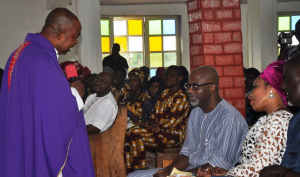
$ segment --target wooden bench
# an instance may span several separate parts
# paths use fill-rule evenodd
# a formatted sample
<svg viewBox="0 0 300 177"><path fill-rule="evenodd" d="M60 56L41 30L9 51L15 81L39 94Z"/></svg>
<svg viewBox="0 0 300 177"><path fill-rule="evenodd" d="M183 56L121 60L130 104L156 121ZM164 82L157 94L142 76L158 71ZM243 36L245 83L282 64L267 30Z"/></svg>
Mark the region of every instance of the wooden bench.
<svg viewBox="0 0 300 177"><path fill-rule="evenodd" d="M126 177L126 172L124 158L124 140L126 131L127 123L127 107L123 105L118 107L118 114L115 121L111 127L106 131L101 133L95 134L89 134L89 138L90 144L93 163L96 177Z"/></svg>
<svg viewBox="0 0 300 177"><path fill-rule="evenodd" d="M155 168L162 168L166 167L173 162L175 158L179 155L181 148L182 147L165 148L158 148L160 147L154 148L150 147L146 147L146 151L154 152L155 154Z"/></svg>

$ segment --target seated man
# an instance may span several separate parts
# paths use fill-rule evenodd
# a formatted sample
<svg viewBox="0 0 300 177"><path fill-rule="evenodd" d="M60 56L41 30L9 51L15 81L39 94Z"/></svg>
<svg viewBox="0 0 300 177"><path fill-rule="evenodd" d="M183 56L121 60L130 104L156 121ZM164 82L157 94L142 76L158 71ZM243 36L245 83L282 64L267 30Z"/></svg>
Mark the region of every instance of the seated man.
<svg viewBox="0 0 300 177"><path fill-rule="evenodd" d="M113 75L109 73L105 72L100 72L102 73L98 74L94 82L94 89L96 93L92 94L87 98L86 103L84 109L84 116L87 130L88 134L92 134L102 132L108 129L113 123L116 117L118 111L118 107L116 102L113 96L110 92L113 86Z"/></svg>
<svg viewBox="0 0 300 177"><path fill-rule="evenodd" d="M219 78L215 69L209 66L202 66L194 70L189 77L189 83L185 84L191 104L191 105L196 107L192 111L189 119L187 131L187 136L179 156L167 167L157 171L157 169L144 171L139 171L131 174L128 176L145 177L151 176L164 177L169 176L174 166L179 170L185 170L196 174L200 166L202 172L204 172L213 167L219 167L227 170L234 166L238 162L241 155L241 145L248 130L248 127L245 120L239 112L231 105L219 96L219 90L218 86L219 82Z"/></svg>
<svg viewBox="0 0 300 177"><path fill-rule="evenodd" d="M274 165L264 168L260 173L260 177L271 177L275 176L286 177L300 177L300 157L299 153L300 147L300 133L299 129L300 121L300 112L299 112L293 116L290 121L287 136L287 147L281 162L281 165ZM284 77L284 83L282 84L282 88L285 92L287 96L287 100L294 106L300 107L300 55L299 53L295 55L289 60L288 60L284 67L283 75Z"/></svg>
<svg viewBox="0 0 300 177"><path fill-rule="evenodd" d="M118 66L114 68L113 73L114 79L113 88L111 89L111 93L112 93L115 99L118 104L123 104L127 103L127 98L129 93L130 87L125 83L126 75L127 75L126 70L125 68L121 66Z"/></svg>

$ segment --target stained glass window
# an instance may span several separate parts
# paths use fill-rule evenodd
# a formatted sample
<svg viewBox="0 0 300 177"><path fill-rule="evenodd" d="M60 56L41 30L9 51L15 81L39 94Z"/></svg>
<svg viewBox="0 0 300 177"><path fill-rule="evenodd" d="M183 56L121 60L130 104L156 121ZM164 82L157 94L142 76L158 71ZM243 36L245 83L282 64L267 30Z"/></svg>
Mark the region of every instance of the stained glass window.
<svg viewBox="0 0 300 177"><path fill-rule="evenodd" d="M162 67L162 53L150 53L150 67Z"/></svg>
<svg viewBox="0 0 300 177"><path fill-rule="evenodd" d="M161 35L162 32L161 27L161 20L149 20L149 35Z"/></svg>
<svg viewBox="0 0 300 177"><path fill-rule="evenodd" d="M142 37L129 37L129 51L143 51L143 44Z"/></svg>
<svg viewBox="0 0 300 177"><path fill-rule="evenodd" d="M172 51L176 50L176 37L174 36L164 36L163 39L163 50L166 51Z"/></svg>
<svg viewBox="0 0 300 177"><path fill-rule="evenodd" d="M296 15L298 16L291 16L291 30L295 31L293 30L295 30L295 26L298 20L300 20L300 15Z"/></svg>
<svg viewBox="0 0 300 177"><path fill-rule="evenodd" d="M126 21L125 20L123 21L114 21L114 35L127 35Z"/></svg>
<svg viewBox="0 0 300 177"><path fill-rule="evenodd" d="M102 52L110 52L110 38L108 37L101 37Z"/></svg>
<svg viewBox="0 0 300 177"><path fill-rule="evenodd" d="M176 65L177 63L177 61L176 52L167 52L165 53L164 54L164 67L168 67L172 65Z"/></svg>
<svg viewBox="0 0 300 177"><path fill-rule="evenodd" d="M128 20L128 34L131 35L142 35L142 20Z"/></svg>
<svg viewBox="0 0 300 177"><path fill-rule="evenodd" d="M278 17L278 31L289 31L290 29L290 17L288 16L281 16L283 17Z"/></svg>
<svg viewBox="0 0 300 177"><path fill-rule="evenodd" d="M171 19L173 20L169 20L170 19L166 20L163 20L163 34L166 35L171 34L171 35L173 34L174 36L175 32L175 27L176 29L175 24L175 20Z"/></svg>
<svg viewBox="0 0 300 177"><path fill-rule="evenodd" d="M110 32L109 34L109 20L101 20L101 27L100 25L101 31L101 35L104 36L109 36Z"/></svg>
<svg viewBox="0 0 300 177"><path fill-rule="evenodd" d="M149 40L150 52L155 51L162 51L162 37L158 36L160 37L149 37Z"/></svg>
<svg viewBox="0 0 300 177"><path fill-rule="evenodd" d="M179 18L174 16L162 17L151 16L147 17L141 17L137 16L133 17L128 16L126 17L102 17L100 25L101 31L102 54L102 58L111 54L111 47L112 43L116 43L120 44L120 55L127 59L129 67L129 71L135 67L148 66L150 69L150 77L154 76L157 68L160 67L168 67L171 65L176 65L180 59L178 50L180 36L177 27Z"/></svg>

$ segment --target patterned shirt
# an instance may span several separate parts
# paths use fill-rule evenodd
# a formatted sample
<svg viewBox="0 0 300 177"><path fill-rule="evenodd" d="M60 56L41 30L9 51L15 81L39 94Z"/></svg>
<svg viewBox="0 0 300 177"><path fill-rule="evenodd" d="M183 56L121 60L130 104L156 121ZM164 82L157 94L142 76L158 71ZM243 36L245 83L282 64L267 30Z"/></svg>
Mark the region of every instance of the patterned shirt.
<svg viewBox="0 0 300 177"><path fill-rule="evenodd" d="M186 97L186 96L181 89L179 91L172 95L169 94L169 89L167 89L163 91L161 95L158 99L154 108L150 116L151 119L155 119L159 126L165 129L172 128L174 128L178 130L182 128L182 126L185 126L187 117L189 112L189 105L190 105Z"/></svg>
<svg viewBox="0 0 300 177"><path fill-rule="evenodd" d="M274 164L280 165L281 161L286 148L287 132L289 121L293 115L290 113L283 110L265 116L260 118L257 123L253 126L247 134L242 146L242 153L243 155L240 161L242 165L239 165L232 169L228 171L227 175L234 176L241 176L258 177L260 172L265 166L276 165Z"/></svg>
<svg viewBox="0 0 300 177"><path fill-rule="evenodd" d="M129 85L125 84L121 89L122 90L117 90L116 87L113 87L111 91L111 92L113 95L117 103L123 104L127 102L127 98L129 93L130 88Z"/></svg>
<svg viewBox="0 0 300 177"><path fill-rule="evenodd" d="M244 138L248 131L248 127L246 122L242 115L231 105L223 99L217 106L214 110L208 113L204 113L200 107L197 107L192 110L188 123L187 133L187 137L184 143L180 154L188 156L189 160L189 166L186 170L193 169L208 163L215 167L219 167L227 170L233 167L237 163L238 163L241 156L241 145Z"/></svg>
<svg viewBox="0 0 300 177"><path fill-rule="evenodd" d="M127 105L127 109L132 112L135 116L141 119L141 118L143 114L143 109L145 109L141 106L145 105L145 102L151 98L148 94L148 93L143 92L145 93L143 93L141 94L135 102L135 103L128 102Z"/></svg>

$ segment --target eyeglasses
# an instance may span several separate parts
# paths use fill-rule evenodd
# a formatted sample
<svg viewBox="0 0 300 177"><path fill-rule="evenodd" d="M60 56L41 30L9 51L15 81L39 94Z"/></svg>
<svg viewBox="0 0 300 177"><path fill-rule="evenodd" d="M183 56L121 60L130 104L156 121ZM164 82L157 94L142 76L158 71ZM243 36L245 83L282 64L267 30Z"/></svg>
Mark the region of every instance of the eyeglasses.
<svg viewBox="0 0 300 177"><path fill-rule="evenodd" d="M192 88L192 90L197 91L199 87L206 85L213 84L215 83L206 83L198 85L197 84L193 84L185 83L184 86L187 91L188 89Z"/></svg>

